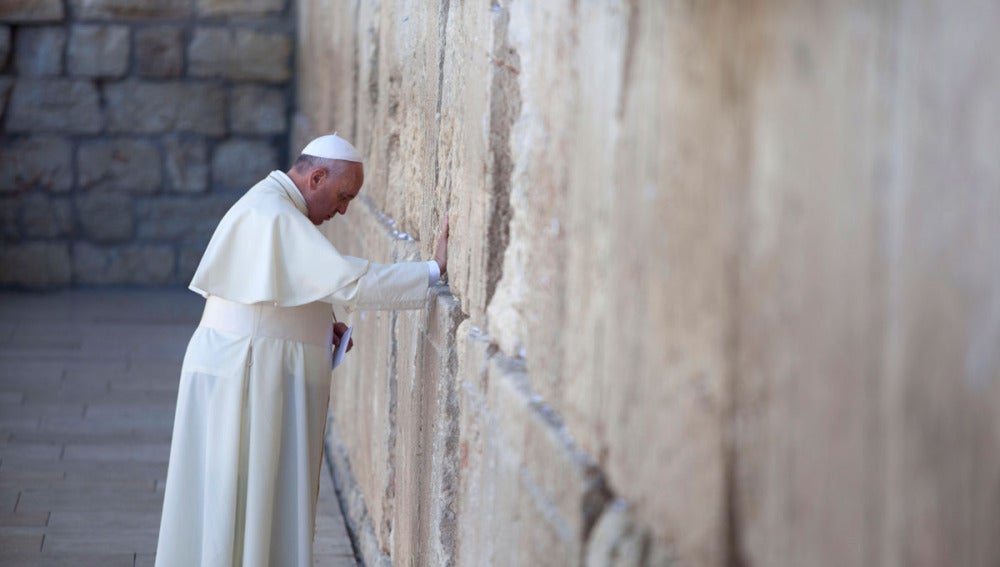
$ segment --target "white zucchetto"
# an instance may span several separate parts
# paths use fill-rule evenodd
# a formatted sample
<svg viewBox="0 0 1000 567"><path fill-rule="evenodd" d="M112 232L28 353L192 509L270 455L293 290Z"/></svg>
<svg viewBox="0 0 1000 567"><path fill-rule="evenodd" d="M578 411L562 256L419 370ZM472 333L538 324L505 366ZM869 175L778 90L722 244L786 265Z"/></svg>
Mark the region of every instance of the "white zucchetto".
<svg viewBox="0 0 1000 567"><path fill-rule="evenodd" d="M301 154L313 156L322 158L354 162L363 163L363 159L359 153L351 143L335 134L321 136L313 140L302 149Z"/></svg>

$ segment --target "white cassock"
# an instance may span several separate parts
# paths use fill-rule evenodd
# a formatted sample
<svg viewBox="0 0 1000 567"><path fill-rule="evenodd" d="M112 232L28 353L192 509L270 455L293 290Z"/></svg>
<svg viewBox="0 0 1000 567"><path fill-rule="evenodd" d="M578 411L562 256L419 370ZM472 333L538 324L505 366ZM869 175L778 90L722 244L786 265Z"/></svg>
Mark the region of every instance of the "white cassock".
<svg viewBox="0 0 1000 567"><path fill-rule="evenodd" d="M438 277L425 261L380 265L340 254L306 215L306 203L288 175L276 170L246 193L227 213L214 233L190 287L207 298L203 317L188 346L181 374L156 558L157 567L236 566L311 567L314 526L331 371L332 305L361 309L400 309L424 307L429 283Z"/></svg>

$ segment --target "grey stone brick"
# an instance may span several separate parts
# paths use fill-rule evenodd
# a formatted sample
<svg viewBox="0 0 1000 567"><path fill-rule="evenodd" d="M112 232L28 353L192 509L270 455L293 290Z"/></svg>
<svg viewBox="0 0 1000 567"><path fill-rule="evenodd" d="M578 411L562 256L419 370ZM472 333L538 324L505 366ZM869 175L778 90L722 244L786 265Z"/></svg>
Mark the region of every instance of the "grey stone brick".
<svg viewBox="0 0 1000 567"><path fill-rule="evenodd" d="M277 152L271 145L265 142L250 140L232 139L221 143L216 147L212 160L212 180L213 188L236 189L246 189L255 184L277 167Z"/></svg>
<svg viewBox="0 0 1000 567"><path fill-rule="evenodd" d="M88 284L107 284L116 283L139 284L163 284L170 283L174 270L175 259L173 249L166 245L151 245L97 246L84 242L73 245L73 274L77 282Z"/></svg>
<svg viewBox="0 0 1000 567"><path fill-rule="evenodd" d="M172 191L180 193L200 193L206 191L208 187L208 171L207 148L206 142L201 139L187 139L175 137L168 137L163 141L167 187Z"/></svg>
<svg viewBox="0 0 1000 567"><path fill-rule="evenodd" d="M189 241L207 242L224 214L232 205L238 196L169 197L144 199L136 204L138 224L137 233L138 238L153 240L183 238Z"/></svg>
<svg viewBox="0 0 1000 567"><path fill-rule="evenodd" d="M97 77L121 77L127 72L129 59L129 30L128 26L110 25L78 25L73 27L70 35L67 66L69 74L73 75Z"/></svg>
<svg viewBox="0 0 1000 567"><path fill-rule="evenodd" d="M103 111L100 107L97 89L90 81L52 78L54 79L20 79L16 81L10 96L6 128L9 132L42 132L97 133L102 129L104 121Z"/></svg>
<svg viewBox="0 0 1000 567"><path fill-rule="evenodd" d="M81 144L77 153L77 163L80 186L88 190L103 191L123 191L137 193L152 193L157 191L161 184L161 165L159 151L152 143L142 140L120 139L87 141Z"/></svg>
<svg viewBox="0 0 1000 567"><path fill-rule="evenodd" d="M58 192L70 190L72 183L72 146L66 139L50 136L38 136L24 139L4 140L0 144L0 192L18 192L33 189L41 189Z"/></svg>
<svg viewBox="0 0 1000 567"><path fill-rule="evenodd" d="M28 23L60 21L64 18L64 9L62 0L4 0L0 5L0 21L20 23Z"/></svg>
<svg viewBox="0 0 1000 567"><path fill-rule="evenodd" d="M210 16L229 15L260 15L281 12L284 8L285 0L198 0L198 14Z"/></svg>
<svg viewBox="0 0 1000 567"><path fill-rule="evenodd" d="M77 17L89 19L136 20L144 20L166 18L183 18L189 16L192 11L190 0L69 0L69 4Z"/></svg>
<svg viewBox="0 0 1000 567"><path fill-rule="evenodd" d="M45 27L23 27L18 29L16 33L16 48L14 53L15 67L18 74L24 76L49 76L62 74L63 65L63 54L66 44L66 32L64 28L57 26L47 26Z"/></svg>
<svg viewBox="0 0 1000 567"><path fill-rule="evenodd" d="M5 69L10 52L12 35L11 34L11 27L4 25L0 25L0 71Z"/></svg>
<svg viewBox="0 0 1000 567"><path fill-rule="evenodd" d="M70 235L74 227L72 206L66 198L53 198L45 194L35 193L23 197L21 201L21 222L23 236L30 238L50 238Z"/></svg>
<svg viewBox="0 0 1000 567"><path fill-rule="evenodd" d="M0 239L8 241L15 241L20 239L20 232L18 224L18 212L20 209L20 199L13 197L0 198Z"/></svg>
<svg viewBox="0 0 1000 567"><path fill-rule="evenodd" d="M187 282L191 280L199 264L207 246L207 242L183 245L180 249L178 261L178 279L182 282Z"/></svg>
<svg viewBox="0 0 1000 567"><path fill-rule="evenodd" d="M189 132L214 135L222 135L225 131L225 91L220 85L200 83L192 84L180 82L156 83L130 81L107 86L105 92L108 108L108 130L114 132L159 133L168 132Z"/></svg>
<svg viewBox="0 0 1000 567"><path fill-rule="evenodd" d="M231 131L238 133L261 134L275 134L284 132L287 126L286 113L286 101L284 92L280 89L254 85L234 86L230 94L229 113L229 120Z"/></svg>
<svg viewBox="0 0 1000 567"><path fill-rule="evenodd" d="M95 242L102 243L122 242L131 239L134 231L134 215L132 210L133 200L130 196L118 193L95 193L79 196L76 200L79 224L81 228L83 236Z"/></svg>
<svg viewBox="0 0 1000 567"><path fill-rule="evenodd" d="M10 92L14 83L14 78L7 76L0 76L0 120L1 122L5 113Z"/></svg>
<svg viewBox="0 0 1000 567"><path fill-rule="evenodd" d="M26 287L48 287L69 284L71 275L69 249L66 243L24 242L24 243L0 245L0 285L14 285Z"/></svg>
<svg viewBox="0 0 1000 567"><path fill-rule="evenodd" d="M236 80L254 80L272 82L283 82L291 77L291 39L287 33L261 32L248 29L231 30L220 28L198 28L188 48L189 73L193 76L206 77L221 77Z"/></svg>
<svg viewBox="0 0 1000 567"><path fill-rule="evenodd" d="M177 27L154 27L135 31L136 57L136 72L140 77L167 78L179 77L183 70L183 39L182 30Z"/></svg>

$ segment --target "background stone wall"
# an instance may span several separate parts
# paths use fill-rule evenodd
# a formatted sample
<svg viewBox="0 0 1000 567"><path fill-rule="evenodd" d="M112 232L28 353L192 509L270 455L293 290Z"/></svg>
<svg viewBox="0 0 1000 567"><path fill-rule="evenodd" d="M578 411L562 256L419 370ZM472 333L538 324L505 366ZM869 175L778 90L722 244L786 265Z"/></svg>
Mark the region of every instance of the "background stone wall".
<svg viewBox="0 0 1000 567"><path fill-rule="evenodd" d="M235 199L270 170L286 165L289 115L292 101L293 23L289 0L6 0L0 4L0 222L4 228L0 248L0 285L26 288L114 284L147 285L187 284L216 224Z"/></svg>
<svg viewBox="0 0 1000 567"><path fill-rule="evenodd" d="M329 451L359 547L370 564L681 565L996 565L1000 560L1000 159L1000 58L995 57L1000 10L995 2L728 1L592 0L440 2L303 0L299 16L298 109L293 147L317 133L336 129L352 138L367 158L364 198L330 227L345 251L383 261L429 256L441 219L451 217L450 288L435 291L428 312L356 313L357 347L334 377Z"/></svg>

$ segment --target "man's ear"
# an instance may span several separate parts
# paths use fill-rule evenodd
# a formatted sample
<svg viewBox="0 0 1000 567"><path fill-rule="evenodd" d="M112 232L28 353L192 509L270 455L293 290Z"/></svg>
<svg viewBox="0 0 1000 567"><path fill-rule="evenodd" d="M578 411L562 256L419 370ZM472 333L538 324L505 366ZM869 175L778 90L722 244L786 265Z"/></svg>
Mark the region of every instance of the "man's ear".
<svg viewBox="0 0 1000 567"><path fill-rule="evenodd" d="M309 178L310 184L310 188L316 188L324 180L326 175L326 171L321 168L317 168L312 171Z"/></svg>

